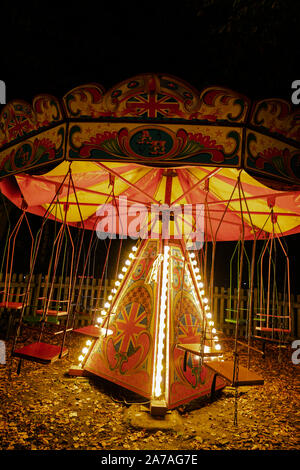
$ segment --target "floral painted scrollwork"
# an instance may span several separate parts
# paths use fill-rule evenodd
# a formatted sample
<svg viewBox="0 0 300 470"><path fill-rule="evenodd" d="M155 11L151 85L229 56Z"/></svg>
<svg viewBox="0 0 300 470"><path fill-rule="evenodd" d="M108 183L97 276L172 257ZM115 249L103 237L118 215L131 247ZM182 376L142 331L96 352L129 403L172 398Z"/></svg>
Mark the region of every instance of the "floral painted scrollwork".
<svg viewBox="0 0 300 470"><path fill-rule="evenodd" d="M7 174L22 172L36 166L39 166L63 159L63 146L65 130L62 126L57 132L55 140L51 140L49 137L33 138L22 143L8 150L4 158L0 162L0 176L2 173Z"/></svg>
<svg viewBox="0 0 300 470"><path fill-rule="evenodd" d="M191 133L179 127L176 131L162 126L142 126L131 129L124 127L118 131L107 131L99 133L78 145L76 141L77 135L81 133L80 125L74 125L70 131L70 158L79 158L112 159L138 161L144 164L158 165L171 163L176 166L187 162L207 164L214 164L219 163L237 165L239 160L238 155L240 148L240 135L235 131L228 131L226 135L227 149L210 136L200 132Z"/></svg>
<svg viewBox="0 0 300 470"><path fill-rule="evenodd" d="M279 143L271 139L267 139L255 133L249 132L247 139L247 169L263 176L266 180L273 177L274 179L278 178L282 180L281 187L284 188L284 181L286 181L287 188L294 184L300 184L300 150L287 145L281 144L279 148ZM273 184L270 180L268 184L272 187L278 189L278 185L275 180Z"/></svg>

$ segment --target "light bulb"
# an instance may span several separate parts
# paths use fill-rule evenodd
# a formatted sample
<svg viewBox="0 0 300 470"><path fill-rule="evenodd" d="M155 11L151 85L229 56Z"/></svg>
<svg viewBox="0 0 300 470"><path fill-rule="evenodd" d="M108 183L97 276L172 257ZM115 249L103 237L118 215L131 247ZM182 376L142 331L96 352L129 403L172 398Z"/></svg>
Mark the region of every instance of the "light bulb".
<svg viewBox="0 0 300 470"><path fill-rule="evenodd" d="M101 333L104 335L112 335L113 333L114 332L110 329L105 328L101 328Z"/></svg>

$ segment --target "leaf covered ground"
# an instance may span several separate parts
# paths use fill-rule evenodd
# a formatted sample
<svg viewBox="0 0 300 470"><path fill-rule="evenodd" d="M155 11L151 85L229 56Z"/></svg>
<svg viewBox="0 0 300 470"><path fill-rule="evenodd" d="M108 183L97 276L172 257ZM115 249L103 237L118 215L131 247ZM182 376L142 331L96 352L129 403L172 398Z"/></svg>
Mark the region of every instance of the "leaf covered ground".
<svg viewBox="0 0 300 470"><path fill-rule="evenodd" d="M165 430L134 428L124 418L125 412L131 404L139 403L142 408L143 399L98 377L71 377L66 374L70 366L75 363L84 342L83 338L71 336L68 342L69 356L48 366L27 362L23 363L20 375L16 374L17 360L13 360L11 378L8 378L9 360L6 365L0 365L0 450L163 450L300 450L299 431L300 426L299 407L299 365L294 365L291 360L292 351L290 347L278 350L274 345L268 345L265 360L257 353L252 353L252 368L265 379L264 386L244 387L239 388L238 405L238 425L234 426L234 390L228 387L218 394L212 402L208 399L200 399L178 409L182 424L178 430ZM241 363L246 365L246 356L241 356ZM230 357L231 349L227 347L226 355ZM7 343L8 351L11 343Z"/></svg>

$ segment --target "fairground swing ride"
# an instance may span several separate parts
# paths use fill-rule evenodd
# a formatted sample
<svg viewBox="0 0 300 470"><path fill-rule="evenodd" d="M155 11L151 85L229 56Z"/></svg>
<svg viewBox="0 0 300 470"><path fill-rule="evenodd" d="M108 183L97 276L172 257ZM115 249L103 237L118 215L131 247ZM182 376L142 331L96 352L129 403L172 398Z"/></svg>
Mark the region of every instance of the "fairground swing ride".
<svg viewBox="0 0 300 470"><path fill-rule="evenodd" d="M67 333L72 331L87 337L79 363L68 371L72 375L95 374L149 399L151 414L163 416L166 412L203 395L211 394L229 384L234 386L263 384L263 378L239 363L239 348L260 352L252 343L253 336L280 343L291 331L289 259L284 237L300 232L299 119L287 103L278 99L268 99L253 103L241 94L221 87L207 88L200 93L182 80L168 75L143 74L122 82L106 92L99 85L91 84L74 88L60 100L50 95L38 95L31 104L16 100L3 107L0 120L0 187L3 194L21 209L24 221L28 212L41 216L41 228L35 238L30 255L30 271L25 289L17 307L19 313L11 357L44 363L49 363L64 356ZM218 312L213 312L215 264L218 242L237 241L230 267L237 293L228 306L228 321L234 324L233 361L224 360L221 332L217 331ZM34 316L39 318L40 333L37 342L18 347L18 341L31 309L32 273L38 267L40 243L44 228L49 222L57 224L44 294L38 300L43 303ZM112 237L107 237L103 271L96 295L93 299L89 325L77 327L76 319L85 307L80 292L94 260L96 238L105 238L105 231L120 238L120 247L116 256L110 257ZM61 337L61 345L41 341L49 319L64 317L63 327L54 333ZM121 253L122 241L133 232L138 239L123 264ZM103 297L104 278L110 263L114 264L116 276L112 289ZM68 292L62 296L54 280L59 268L69 280ZM10 262L7 256L7 276L1 306L14 301L10 295ZM249 285L246 301L242 296L242 281L246 271ZM239 332L244 319L247 342L240 341ZM16 231L12 233L8 252L12 250ZM254 286L258 284L259 300L254 300ZM248 240L253 244L251 253L244 248ZM78 232L77 243L74 239L74 227ZM280 257L280 270L276 264L276 256ZM87 245L83 243L84 237L90 237ZM278 271L285 274L278 279ZM68 262L64 263L66 249Z"/></svg>

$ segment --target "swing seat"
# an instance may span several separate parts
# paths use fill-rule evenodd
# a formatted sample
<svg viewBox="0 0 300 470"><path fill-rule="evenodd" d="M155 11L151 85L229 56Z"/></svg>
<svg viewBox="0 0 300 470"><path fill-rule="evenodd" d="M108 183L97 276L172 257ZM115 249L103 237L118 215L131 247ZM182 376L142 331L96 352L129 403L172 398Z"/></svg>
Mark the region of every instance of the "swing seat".
<svg viewBox="0 0 300 470"><path fill-rule="evenodd" d="M61 347L59 346L49 344L47 343L37 342L25 346L15 350L12 355L18 358L40 363L44 364L48 364L53 362L57 360L61 357L65 357L68 352L68 348L63 348L62 353L61 352Z"/></svg>
<svg viewBox="0 0 300 470"><path fill-rule="evenodd" d="M67 315L67 311L63 311L51 310L49 308L46 314L46 317L50 316L54 317L58 317L65 316ZM40 309L42 310L36 310L36 314L39 315L43 315L44 311L44 310Z"/></svg>
<svg viewBox="0 0 300 470"><path fill-rule="evenodd" d="M260 317L267 317L279 319L288 319L291 317L288 315L276 315L261 313L257 313L256 315ZM266 319L261 319L264 320Z"/></svg>
<svg viewBox="0 0 300 470"><path fill-rule="evenodd" d="M262 385L264 382L263 378L259 376L259 375L243 366L239 365L238 380L233 383L233 375L234 361L213 361L205 362L204 365L214 371L216 375L218 375L222 377L233 385L237 386L248 385L246 386L257 385ZM184 350L186 355L188 351L189 352L196 355L201 356L200 348L200 344L177 344L177 348ZM208 357L223 355L223 352L214 352L210 353L204 353L203 356Z"/></svg>
<svg viewBox="0 0 300 470"><path fill-rule="evenodd" d="M0 305L0 307L7 308L7 309L20 310L22 308L23 304L22 302L1 302Z"/></svg>
<svg viewBox="0 0 300 470"><path fill-rule="evenodd" d="M91 337L98 338L99 338L100 332L100 328L92 325L89 325L87 326L75 329L72 331L75 333Z"/></svg>
<svg viewBox="0 0 300 470"><path fill-rule="evenodd" d="M291 343L287 341L283 341L280 339L273 338L265 336L252 335L252 338L262 341L265 345L266 342L277 343L285 345L287 345Z"/></svg>
<svg viewBox="0 0 300 470"><path fill-rule="evenodd" d="M211 357L222 356L223 352L216 351L210 352L203 352L203 354L200 350L202 345L195 343L187 344L181 343L176 345L177 348L181 350L187 352L185 353L189 352L198 356L207 357Z"/></svg>
<svg viewBox="0 0 300 470"><path fill-rule="evenodd" d="M237 381L233 382L233 377L234 361L212 361L210 362L205 362L205 366L209 368L215 372L215 373L231 383L234 386L247 386L264 385L264 379L259 375L243 366L239 365L238 376Z"/></svg>
<svg viewBox="0 0 300 470"><path fill-rule="evenodd" d="M231 316L225 318L225 322L230 323L236 324L237 323L236 319ZM242 325L247 323L247 320L245 319L240 318L238 323ZM232 312L237 312L237 310L233 309L226 309L227 311ZM242 308L239 310L248 310Z"/></svg>
<svg viewBox="0 0 300 470"><path fill-rule="evenodd" d="M225 318L225 322L230 323L236 324L237 323L236 319L230 318ZM248 322L244 319L239 319L239 324L243 325L247 323Z"/></svg>
<svg viewBox="0 0 300 470"><path fill-rule="evenodd" d="M276 332L289 333L292 331L289 329L274 328L264 327L256 327L256 330L260 331L271 332Z"/></svg>

